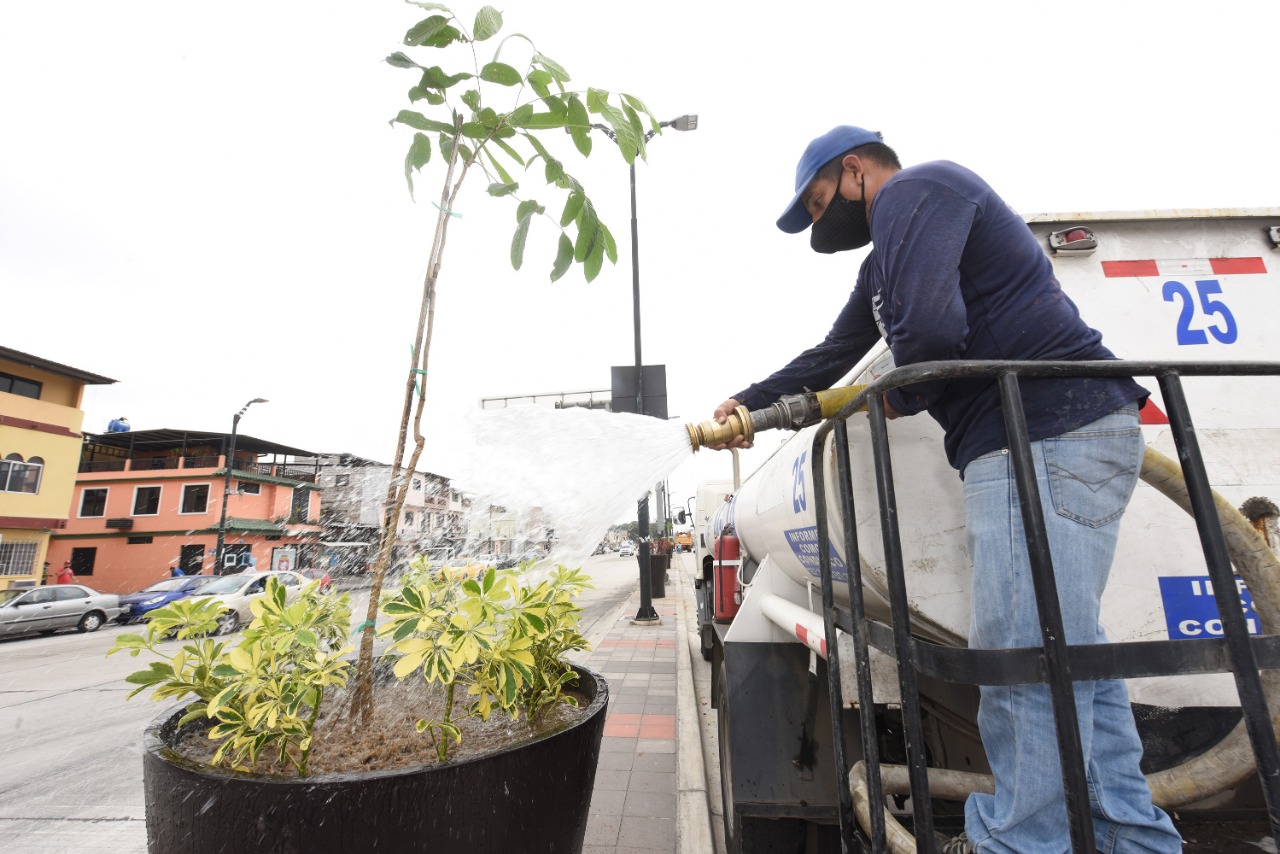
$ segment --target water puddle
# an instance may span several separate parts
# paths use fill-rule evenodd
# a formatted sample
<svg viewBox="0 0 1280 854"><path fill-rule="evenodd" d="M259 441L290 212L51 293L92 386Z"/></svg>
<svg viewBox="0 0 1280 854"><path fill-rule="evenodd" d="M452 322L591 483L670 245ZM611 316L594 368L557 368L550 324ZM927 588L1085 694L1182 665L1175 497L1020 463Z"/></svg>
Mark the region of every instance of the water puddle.
<svg viewBox="0 0 1280 854"><path fill-rule="evenodd" d="M485 551L490 540L510 535L517 554L523 540L539 541L547 529L554 530L550 560L579 567L605 536L610 526L625 518L633 519L637 500L672 473L692 452L685 425L640 415L576 408L560 410L531 405L496 410L471 411L462 418L468 437L452 456L457 461L449 476L456 485L474 497L468 522L471 552Z"/></svg>

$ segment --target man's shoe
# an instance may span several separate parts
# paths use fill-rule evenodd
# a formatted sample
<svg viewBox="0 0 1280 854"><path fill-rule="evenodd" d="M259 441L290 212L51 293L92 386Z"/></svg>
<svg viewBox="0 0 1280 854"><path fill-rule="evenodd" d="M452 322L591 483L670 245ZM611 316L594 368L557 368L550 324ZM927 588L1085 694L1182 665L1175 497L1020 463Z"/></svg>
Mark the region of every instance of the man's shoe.
<svg viewBox="0 0 1280 854"><path fill-rule="evenodd" d="M976 850L970 842L965 834L961 833L944 844L941 849L942 854L977 854Z"/></svg>

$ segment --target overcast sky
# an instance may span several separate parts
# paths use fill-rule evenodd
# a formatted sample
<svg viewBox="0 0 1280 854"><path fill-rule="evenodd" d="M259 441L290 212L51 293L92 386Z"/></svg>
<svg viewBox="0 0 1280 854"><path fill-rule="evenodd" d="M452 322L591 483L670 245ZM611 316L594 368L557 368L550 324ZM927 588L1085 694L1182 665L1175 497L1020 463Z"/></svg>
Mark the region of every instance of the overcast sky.
<svg viewBox="0 0 1280 854"><path fill-rule="evenodd" d="M263 396L241 424L245 433L303 448L390 460L431 230L438 161L427 168L415 205L404 186L403 157L412 132L386 124L407 102L414 75L381 62L425 11L396 0L188 3L163 0L4 3L0 10L0 300L4 345L119 380L86 394L87 431L125 414L136 428L226 429L244 401ZM810 138L844 122L879 130L907 164L943 158L975 168L1021 213L1280 205L1275 52L1280 3L803 2L781 5L653 0L641 4L521 1L502 5L506 32L524 32L571 73L574 85L634 93L662 119L696 111L700 128L657 138L637 170L644 361L667 365L670 414L702 421L724 397L768 373L823 336L852 286L861 252L820 257L773 225L792 192L795 162ZM489 198L475 177L457 205L439 286L424 467L450 476L458 416L488 396L608 388L610 366L633 363L627 167L602 137L590 161L576 159L564 138L560 150L618 239L620 262L586 285L579 266L558 283L548 282L556 235L548 223L535 223L522 271L507 262L515 204ZM672 477L675 500L691 495L698 478L729 474L728 455L701 453ZM778 442L766 438L746 461L747 470ZM533 174L522 190L552 201ZM452 6L468 23L481 4ZM503 59L528 56L513 42Z"/></svg>

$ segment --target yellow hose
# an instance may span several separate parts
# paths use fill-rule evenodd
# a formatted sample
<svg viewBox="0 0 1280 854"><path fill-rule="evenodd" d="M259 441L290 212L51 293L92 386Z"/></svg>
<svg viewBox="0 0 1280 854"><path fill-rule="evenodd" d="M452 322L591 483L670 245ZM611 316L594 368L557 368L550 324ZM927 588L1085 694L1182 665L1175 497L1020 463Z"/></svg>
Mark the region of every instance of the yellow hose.
<svg viewBox="0 0 1280 854"><path fill-rule="evenodd" d="M1243 720L1210 750L1173 768L1146 776L1155 804L1168 809L1191 804L1237 785L1256 772L1256 763ZM1251 525L1225 498L1213 491L1213 498L1231 560L1248 587L1264 634L1276 634L1280 624L1280 561ZM1146 447L1141 474L1142 480L1191 514L1190 496L1179 464L1154 448ZM928 777L931 796L949 800L963 800L972 792L994 793L994 782L991 776L943 769L930 769ZM857 762L849 776L855 812L862 827L869 833L870 809L864 761ZM886 843L891 854L909 854L916 851L915 838L886 810ZM897 765L881 765L882 790L887 794L904 794L910 791L908 768ZM1280 673L1263 669L1261 675L1273 727L1280 727Z"/></svg>

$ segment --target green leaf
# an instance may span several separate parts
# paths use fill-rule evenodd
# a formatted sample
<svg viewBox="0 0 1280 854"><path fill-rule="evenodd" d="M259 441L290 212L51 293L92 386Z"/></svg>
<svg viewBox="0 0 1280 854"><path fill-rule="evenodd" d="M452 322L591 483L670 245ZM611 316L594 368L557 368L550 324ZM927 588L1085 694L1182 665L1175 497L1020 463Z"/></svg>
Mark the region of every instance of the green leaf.
<svg viewBox="0 0 1280 854"><path fill-rule="evenodd" d="M487 191L491 196L500 197L509 195L517 190L520 185L517 183L492 183L488 186Z"/></svg>
<svg viewBox="0 0 1280 854"><path fill-rule="evenodd" d="M584 263L584 271L587 283L593 281L599 273L602 267L604 255L604 250L603 241L597 241L594 245L589 256Z"/></svg>
<svg viewBox="0 0 1280 854"><path fill-rule="evenodd" d="M518 152L507 143L500 139L495 138L494 143L499 147L510 157L522 166L525 166L525 160Z"/></svg>
<svg viewBox="0 0 1280 854"><path fill-rule="evenodd" d="M480 122L473 121L464 123L462 127L462 136L472 139L483 139L488 136L489 130Z"/></svg>
<svg viewBox="0 0 1280 854"><path fill-rule="evenodd" d="M581 210L585 196L578 192L571 192L568 197L561 215L560 224L562 227L566 227L575 220Z"/></svg>
<svg viewBox="0 0 1280 854"><path fill-rule="evenodd" d="M297 641L304 647L313 648L318 645L318 639L315 633L306 629L299 629L296 634Z"/></svg>
<svg viewBox="0 0 1280 854"><path fill-rule="evenodd" d="M484 41L496 34L502 27L502 16L500 12L491 6L484 6L477 13L473 29L473 36L476 41Z"/></svg>
<svg viewBox="0 0 1280 854"><path fill-rule="evenodd" d="M392 66L400 68L408 68L421 67L409 57L402 52L397 51L387 56L385 61Z"/></svg>
<svg viewBox="0 0 1280 854"><path fill-rule="evenodd" d="M586 261L594 246L598 230L598 219L591 204L585 204L577 219L578 233L574 249L574 260L581 264Z"/></svg>
<svg viewBox="0 0 1280 854"><path fill-rule="evenodd" d="M531 214L541 215L546 209L535 200L523 200L518 206L516 215L517 221L523 219Z"/></svg>
<svg viewBox="0 0 1280 854"><path fill-rule="evenodd" d="M463 80L472 79L473 75L466 72L450 75L446 74L439 66L434 66L424 69L419 85L423 88L444 90Z"/></svg>
<svg viewBox="0 0 1280 854"><path fill-rule="evenodd" d="M419 171L430 159L432 152L430 140L425 134L419 132L414 134L413 141L405 159L405 175L412 198L413 190L412 171Z"/></svg>
<svg viewBox="0 0 1280 854"><path fill-rule="evenodd" d="M536 69L528 73L526 78L531 87L540 98L546 98L550 96L550 91L549 86L554 79L550 73L542 69Z"/></svg>
<svg viewBox="0 0 1280 854"><path fill-rule="evenodd" d="M424 99L430 104L434 106L438 106L445 103L444 97L437 91L430 89L423 89L420 87L416 86L409 89L409 96L411 101L415 101Z"/></svg>
<svg viewBox="0 0 1280 854"><path fill-rule="evenodd" d="M576 94L569 94L567 107L568 117L567 125L572 135L575 146L584 157L589 156L592 148L592 142L590 134L590 118L586 108Z"/></svg>
<svg viewBox="0 0 1280 854"><path fill-rule="evenodd" d="M525 104L518 107L504 118L505 122L513 127L518 127L533 114L534 109L532 104Z"/></svg>
<svg viewBox="0 0 1280 854"><path fill-rule="evenodd" d="M549 279L554 282L561 278L573 263L573 244L568 235L562 232L560 236L557 256Z"/></svg>
<svg viewBox="0 0 1280 854"><path fill-rule="evenodd" d="M644 113L652 116L651 112L643 102L633 96L624 93L620 93L620 97L624 103L637 112Z"/></svg>
<svg viewBox="0 0 1280 854"><path fill-rule="evenodd" d="M530 224L532 219L532 215L527 215L520 219L513 236L510 253L513 269L519 270L523 262L523 256Z"/></svg>
<svg viewBox="0 0 1280 854"><path fill-rule="evenodd" d="M400 123L422 131L435 131L447 133L452 133L454 129L449 125L439 121L427 118L417 111L401 110L395 118L391 120L391 124Z"/></svg>
<svg viewBox="0 0 1280 854"><path fill-rule="evenodd" d="M506 184L513 184L515 183L510 175L487 147L483 149L484 153L502 180Z"/></svg>
<svg viewBox="0 0 1280 854"><path fill-rule="evenodd" d="M411 46L423 45L435 37L448 26L448 18L441 15L434 15L417 23L406 32L403 44Z"/></svg>
<svg viewBox="0 0 1280 854"><path fill-rule="evenodd" d="M600 231L603 238L605 255L611 263L617 264L617 247L614 239L610 231L604 223L600 223Z"/></svg>
<svg viewBox="0 0 1280 854"><path fill-rule="evenodd" d="M551 129L565 126L565 117L554 113L546 112L540 113L533 113L524 118L517 126L529 129Z"/></svg>
<svg viewBox="0 0 1280 854"><path fill-rule="evenodd" d="M548 184L558 184L565 176L563 165L559 160L554 159L550 159L546 161L545 172L545 179Z"/></svg>
<svg viewBox="0 0 1280 854"><path fill-rule="evenodd" d="M465 92L461 98L462 102L476 112L481 111L481 102L479 90L472 89Z"/></svg>
<svg viewBox="0 0 1280 854"><path fill-rule="evenodd" d="M405 0L408 4L417 6L426 10L432 10L449 11L448 7L442 4L430 2L420 2L420 0Z"/></svg>
<svg viewBox="0 0 1280 854"><path fill-rule="evenodd" d="M550 73L556 82L561 83L569 82L571 78L566 70L557 63L541 53L535 53L531 61L542 66Z"/></svg>
<svg viewBox="0 0 1280 854"><path fill-rule="evenodd" d="M483 80L506 86L518 85L522 79L520 73L514 68L503 63L491 62L483 66L479 77Z"/></svg>

